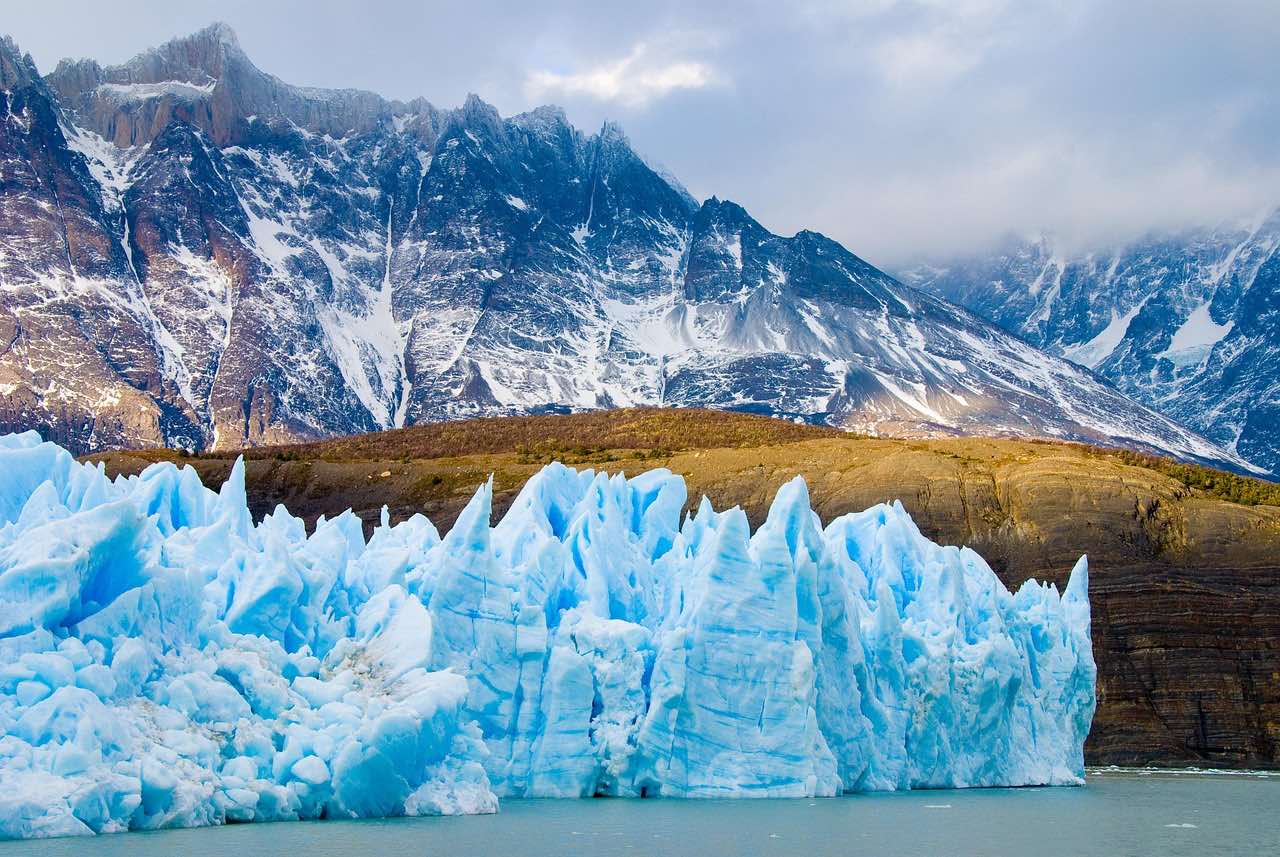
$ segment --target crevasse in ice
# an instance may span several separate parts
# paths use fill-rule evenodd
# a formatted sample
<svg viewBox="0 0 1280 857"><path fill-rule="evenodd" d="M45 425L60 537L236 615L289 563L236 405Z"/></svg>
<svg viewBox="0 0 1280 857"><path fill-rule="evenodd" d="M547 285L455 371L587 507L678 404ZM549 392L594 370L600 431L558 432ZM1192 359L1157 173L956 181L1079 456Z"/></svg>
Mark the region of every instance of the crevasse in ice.
<svg viewBox="0 0 1280 857"><path fill-rule="evenodd" d="M863 790L1080 783L1083 746L1095 705L1086 560L1079 561L1064 592L1030 581L1011 594L977 553L926 540L897 503L819 524L801 479L785 484L754 535L742 510L715 511L707 500L681 521L687 498L683 479L659 469L628 479L551 464L530 479L498 525L490 526L492 485L482 486L444 539L422 515L390 527L385 519L366 543L359 518L350 513L318 522L311 534L282 507L255 525L247 509L241 463L218 493L205 489L192 469L158 463L138 476L114 479L29 432L0 439L0 837L78 834L256 820L493 812L500 796L820 796Z"/></svg>

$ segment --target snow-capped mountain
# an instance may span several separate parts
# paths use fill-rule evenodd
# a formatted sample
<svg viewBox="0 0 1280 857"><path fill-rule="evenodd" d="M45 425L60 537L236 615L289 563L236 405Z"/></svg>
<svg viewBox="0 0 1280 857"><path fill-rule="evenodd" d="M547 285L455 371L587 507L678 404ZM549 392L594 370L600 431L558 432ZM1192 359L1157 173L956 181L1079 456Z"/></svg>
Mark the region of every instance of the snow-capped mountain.
<svg viewBox="0 0 1280 857"><path fill-rule="evenodd" d="M386 100L370 93L293 87L255 68L222 24L107 69L91 61L63 62L44 79L9 40L0 54L0 428L38 428L73 449L161 444L222 448L370 430L467 415L659 403L746 409L884 433L1034 435L1133 445L1241 469L1245 461L1130 400L1086 370L1050 356L952 304L903 285L820 234L773 235L731 201L696 202L677 182L645 163L613 124L584 135L550 106L505 119L474 95L458 110Z"/></svg>
<svg viewBox="0 0 1280 857"><path fill-rule="evenodd" d="M1134 398L1188 425L1243 457L1275 473L1280 471L1280 216L1280 209L1253 222L1151 237L1122 248L1072 256L1056 252L1050 239L1015 243L989 256L916 267L901 278L963 305L1042 348L1093 369Z"/></svg>

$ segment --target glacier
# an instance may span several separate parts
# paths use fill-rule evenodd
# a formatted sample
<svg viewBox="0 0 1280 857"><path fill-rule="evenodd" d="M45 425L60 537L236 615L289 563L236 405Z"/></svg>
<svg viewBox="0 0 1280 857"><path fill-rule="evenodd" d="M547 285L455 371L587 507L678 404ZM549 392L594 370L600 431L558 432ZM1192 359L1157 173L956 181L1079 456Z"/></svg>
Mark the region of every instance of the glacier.
<svg viewBox="0 0 1280 857"><path fill-rule="evenodd" d="M421 514L391 526L386 514L366 541L361 520L351 512L307 526L281 506L256 524L247 509L242 461L218 493L204 487L193 469L160 462L136 476L116 478L31 432L0 437L0 839L256 821L495 812L500 797L811 797L872 790L1083 783L1083 745L1096 706L1086 558L1079 560L1064 591L1030 580L1011 594L976 552L926 540L899 502L820 524L799 477L783 486L754 534L742 509L716 511L706 498L688 515L684 480L661 468L631 478L551 464L530 478L499 523L491 525L492 483L481 486L445 537Z"/></svg>

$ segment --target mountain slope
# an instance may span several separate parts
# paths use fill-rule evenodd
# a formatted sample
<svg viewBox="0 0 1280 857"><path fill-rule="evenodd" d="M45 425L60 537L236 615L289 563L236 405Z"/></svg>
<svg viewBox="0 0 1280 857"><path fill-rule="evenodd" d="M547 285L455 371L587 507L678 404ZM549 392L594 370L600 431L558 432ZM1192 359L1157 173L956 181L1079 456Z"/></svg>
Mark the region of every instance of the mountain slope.
<svg viewBox="0 0 1280 857"><path fill-rule="evenodd" d="M64 62L45 79L6 42L1 155L17 177L44 163L44 173L0 185L0 274L6 295L0 325L0 425L40 428L75 449L154 444L223 448L328 436L462 416L654 404L752 410L879 433L1047 435L1152 449L1241 469L1246 462L1121 395L1088 371L1048 356L955 306L903 285L817 233L774 236L733 203L712 199L700 205L636 154L616 125L584 135L555 107L506 118L474 96L456 110L389 101L368 93L294 88L255 68L225 26L217 25L108 69L90 61Z"/></svg>
<svg viewBox="0 0 1280 857"><path fill-rule="evenodd" d="M1273 473L1280 472L1280 267L1280 210L1251 224L1153 236L1123 248L1073 257L1055 253L1050 241L1021 242L989 256L918 267L903 275L904 279L964 305L1040 347L1094 369L1132 397L1180 421Z"/></svg>

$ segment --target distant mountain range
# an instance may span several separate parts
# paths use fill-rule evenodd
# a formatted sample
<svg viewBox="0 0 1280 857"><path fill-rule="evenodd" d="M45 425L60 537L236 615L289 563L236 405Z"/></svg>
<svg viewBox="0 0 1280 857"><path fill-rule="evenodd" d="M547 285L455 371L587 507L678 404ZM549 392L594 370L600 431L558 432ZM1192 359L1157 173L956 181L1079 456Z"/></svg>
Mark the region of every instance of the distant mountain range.
<svg viewBox="0 0 1280 857"><path fill-rule="evenodd" d="M731 201L696 202L679 183L638 156L616 125L585 135L550 106L506 119L473 95L457 110L392 101L367 92L293 87L253 66L226 25L216 25L112 67L65 61L44 78L10 39L0 44L0 429L35 428L74 450L153 445L222 448L321 437L458 417L654 404L748 410L883 434L1044 436L1142 448L1244 470L1253 448L1242 440L1232 451L1131 400L1090 370L1036 349L1015 326L995 324L934 295L903 284L818 233L774 236Z"/></svg>
<svg viewBox="0 0 1280 857"><path fill-rule="evenodd" d="M994 254L914 267L900 276L905 281L963 305L1050 353L1060 355L1093 369L1135 399L1188 425L1226 448L1273 473L1280 473L1280 210L1252 223L1152 236L1122 248L1072 256L1056 252L1050 239L1012 243Z"/></svg>

